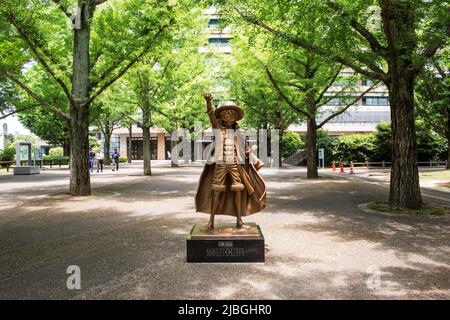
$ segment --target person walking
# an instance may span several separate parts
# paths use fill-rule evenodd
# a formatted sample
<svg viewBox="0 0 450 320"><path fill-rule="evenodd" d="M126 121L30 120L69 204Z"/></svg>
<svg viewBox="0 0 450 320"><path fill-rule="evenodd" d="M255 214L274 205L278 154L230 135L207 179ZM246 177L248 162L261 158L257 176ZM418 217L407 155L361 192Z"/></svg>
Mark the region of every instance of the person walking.
<svg viewBox="0 0 450 320"><path fill-rule="evenodd" d="M113 159L112 167L113 165L112 170L113 171L118 171L119 167L119 161L120 155L117 151L117 149L114 149L114 151L112 155L112 161Z"/></svg>
<svg viewBox="0 0 450 320"><path fill-rule="evenodd" d="M94 151L92 149L90 149L89 154L89 169L92 174L94 167L95 152L94 154Z"/></svg>
<svg viewBox="0 0 450 320"><path fill-rule="evenodd" d="M97 167L97 172L101 171L102 172L103 172L104 156L103 151L102 153L100 149L99 152L96 153Z"/></svg>

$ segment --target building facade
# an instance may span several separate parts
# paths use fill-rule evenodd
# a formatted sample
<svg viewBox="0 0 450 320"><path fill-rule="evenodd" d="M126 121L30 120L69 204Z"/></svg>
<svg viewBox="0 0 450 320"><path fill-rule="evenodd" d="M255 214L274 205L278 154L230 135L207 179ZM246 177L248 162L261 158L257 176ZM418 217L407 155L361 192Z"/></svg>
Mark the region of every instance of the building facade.
<svg viewBox="0 0 450 320"><path fill-rule="evenodd" d="M386 86L380 84L373 88L343 113L332 119L324 125L323 129L327 131L331 135L337 135L359 133L370 133L375 131L377 124L383 121L390 121L390 110L388 90ZM321 123L325 119L331 114L348 103L345 99L332 99L320 109L324 112L317 118L317 123ZM360 80L351 90L347 96L356 97L360 96L373 85L372 80ZM289 126L288 130L304 134L306 133L306 123L303 122ZM328 91L324 96L333 96L343 88L336 82ZM351 70L347 69L338 78L344 79L353 75Z"/></svg>

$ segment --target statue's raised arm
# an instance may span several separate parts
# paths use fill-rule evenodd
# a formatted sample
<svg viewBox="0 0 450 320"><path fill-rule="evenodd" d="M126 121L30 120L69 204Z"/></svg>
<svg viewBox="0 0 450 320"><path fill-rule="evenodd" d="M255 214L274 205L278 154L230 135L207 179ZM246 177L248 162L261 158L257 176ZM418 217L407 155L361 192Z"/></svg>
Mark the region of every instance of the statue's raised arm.
<svg viewBox="0 0 450 320"><path fill-rule="evenodd" d="M212 127L213 128L217 128L219 127L219 123L215 115L215 111L212 106L212 100L213 98L211 93L208 92L203 94L204 99L206 100L207 108L206 112L208 113Z"/></svg>

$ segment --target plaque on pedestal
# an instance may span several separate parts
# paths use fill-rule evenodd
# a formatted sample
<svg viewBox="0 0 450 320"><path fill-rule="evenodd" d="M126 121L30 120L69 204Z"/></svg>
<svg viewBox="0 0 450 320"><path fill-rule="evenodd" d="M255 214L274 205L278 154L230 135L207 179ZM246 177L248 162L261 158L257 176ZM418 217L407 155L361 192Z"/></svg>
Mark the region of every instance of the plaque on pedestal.
<svg viewBox="0 0 450 320"><path fill-rule="evenodd" d="M187 239L187 262L265 262L264 247L264 238L260 227L254 223L247 223L248 228L237 229L235 224L227 223L229 224L216 224L214 229L209 232L201 231L202 225L194 225Z"/></svg>

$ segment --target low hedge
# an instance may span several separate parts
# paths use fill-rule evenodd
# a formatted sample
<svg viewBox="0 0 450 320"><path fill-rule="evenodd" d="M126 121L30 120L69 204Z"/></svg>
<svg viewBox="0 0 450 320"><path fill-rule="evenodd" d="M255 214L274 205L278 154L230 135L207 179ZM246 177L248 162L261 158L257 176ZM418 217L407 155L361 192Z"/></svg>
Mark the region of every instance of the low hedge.
<svg viewBox="0 0 450 320"><path fill-rule="evenodd" d="M70 160L71 159L67 156L44 156L43 159L44 163L49 163L50 161L54 164L60 165L68 165ZM128 158L126 157L120 157L119 160L120 163L126 163L128 160Z"/></svg>
<svg viewBox="0 0 450 320"><path fill-rule="evenodd" d="M68 165L70 160L71 159L67 156L44 156L43 159L44 163L48 162L46 163L52 162L53 164L62 165Z"/></svg>

